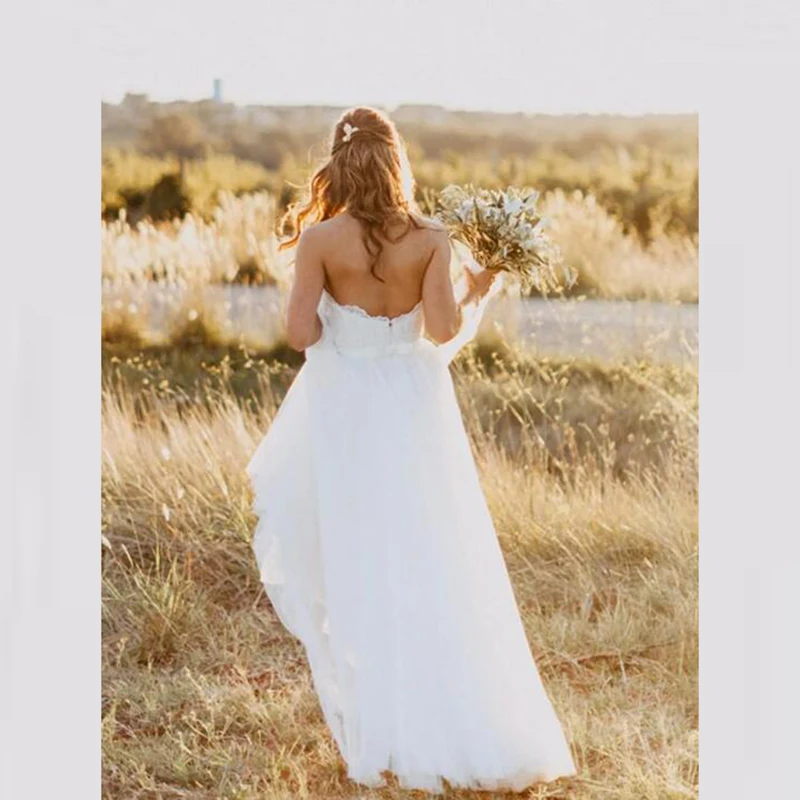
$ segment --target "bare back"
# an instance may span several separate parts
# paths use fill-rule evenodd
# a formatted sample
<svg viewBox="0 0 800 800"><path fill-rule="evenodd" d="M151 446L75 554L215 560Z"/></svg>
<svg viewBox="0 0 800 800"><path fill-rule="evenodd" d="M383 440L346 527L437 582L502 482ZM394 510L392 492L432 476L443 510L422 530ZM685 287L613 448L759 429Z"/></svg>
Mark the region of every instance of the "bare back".
<svg viewBox="0 0 800 800"><path fill-rule="evenodd" d="M346 213L304 229L298 240L294 279L287 310L287 339L290 346L301 351L318 341L323 329L317 311L320 298L325 289L338 304L357 306L369 315L394 318L409 312L421 303L426 335L440 344L454 337L460 324L460 311L455 299L450 273L451 251L447 232L433 221L419 218L420 227L411 227L398 241L385 241L377 269L382 281L372 273L370 255L363 240L361 224Z"/></svg>
<svg viewBox="0 0 800 800"><path fill-rule="evenodd" d="M382 281L370 272L371 257L363 241L361 224L346 213L316 226L320 237L320 250L325 276L325 287L338 303L358 306L371 315L393 317L406 313L421 302L425 272L442 234L442 229L435 222L420 218L420 228L413 227L396 242L384 241L379 264L376 270Z"/></svg>

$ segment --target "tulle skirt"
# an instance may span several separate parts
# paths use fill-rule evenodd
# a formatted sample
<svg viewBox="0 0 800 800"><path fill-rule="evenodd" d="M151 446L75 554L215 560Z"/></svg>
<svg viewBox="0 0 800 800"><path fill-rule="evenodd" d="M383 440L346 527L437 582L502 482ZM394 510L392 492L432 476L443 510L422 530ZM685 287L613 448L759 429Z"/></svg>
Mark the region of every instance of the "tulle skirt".
<svg viewBox="0 0 800 800"><path fill-rule="evenodd" d="M575 773L570 751L533 661L492 521L483 496L447 364L439 349L422 338L404 352L349 358L326 346L313 347L248 467L259 521L253 544L265 589L280 620L304 645L323 713L353 780L369 786L383 785L386 769L394 773L403 787L441 792L443 778L456 787L521 790L532 783Z"/></svg>

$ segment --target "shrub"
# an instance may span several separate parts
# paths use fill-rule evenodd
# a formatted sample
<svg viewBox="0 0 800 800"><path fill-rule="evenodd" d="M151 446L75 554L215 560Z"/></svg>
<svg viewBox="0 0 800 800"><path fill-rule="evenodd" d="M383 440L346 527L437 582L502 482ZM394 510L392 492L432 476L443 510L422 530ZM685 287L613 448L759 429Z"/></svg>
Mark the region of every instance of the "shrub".
<svg viewBox="0 0 800 800"><path fill-rule="evenodd" d="M153 221L164 221L182 217L191 210L191 200L185 188L182 176L178 174L166 174L160 178L147 195L145 203L145 214Z"/></svg>
<svg viewBox="0 0 800 800"><path fill-rule="evenodd" d="M174 349L214 348L227 346L231 340L230 322L220 309L210 307L198 293L193 293L185 302L172 321L169 329L168 338L169 345Z"/></svg>
<svg viewBox="0 0 800 800"><path fill-rule="evenodd" d="M103 344L128 349L137 349L144 346L146 339L142 320L138 312L138 307L132 303L126 303L121 300L117 300L103 305L101 321L101 339Z"/></svg>

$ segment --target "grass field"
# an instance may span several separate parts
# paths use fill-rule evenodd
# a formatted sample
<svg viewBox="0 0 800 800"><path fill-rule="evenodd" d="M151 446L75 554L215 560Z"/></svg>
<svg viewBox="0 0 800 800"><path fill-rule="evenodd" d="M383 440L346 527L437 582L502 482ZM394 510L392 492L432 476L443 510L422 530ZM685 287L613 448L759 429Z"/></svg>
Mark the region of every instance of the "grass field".
<svg viewBox="0 0 800 800"><path fill-rule="evenodd" d="M103 368L103 797L128 800L135 798L403 798L422 795L392 788L372 792L350 783L322 719L301 647L278 623L262 591L250 544L254 522L243 467L270 421L298 366L275 359L254 361L241 351L146 351L139 355L106 349ZM511 347L494 356L489 345L478 345L453 366L459 398L528 637L548 691L564 724L580 773L576 779L530 789L527 798L662 800L697 797L697 374L694 369L637 364L600 365L574 362L525 361ZM449 792L453 798L488 796L467 792Z"/></svg>
<svg viewBox="0 0 800 800"><path fill-rule="evenodd" d="M140 285L147 282L195 288L211 284L286 284L290 271L291 253L279 253L276 233L278 201L272 193L260 192L237 197L223 192L210 220L191 214L162 224L144 220L132 225L125 217L101 223L103 285ZM649 299L685 302L698 301L698 247L697 236L670 232L654 225L648 244L625 229L623 223L599 203L593 195L557 189L542 197L541 212L549 221L550 235L562 250L565 264L576 272L577 280L568 293L599 298Z"/></svg>
<svg viewBox="0 0 800 800"><path fill-rule="evenodd" d="M269 341L237 334L231 297L252 285L286 288L291 275L291 253L278 253L277 222L307 176L337 109L275 108L241 116L232 128L222 105L184 103L176 110L133 95L119 105L103 105L102 228L103 329L103 796L109 800L419 798L394 786L373 792L351 783L322 718L301 645L280 626L262 589L250 543L255 523L244 468L303 360L281 344L281 328ZM512 328L504 325L462 354L453 367L458 396L529 641L574 753L579 776L526 791L527 798L674 800L697 797L697 387L696 357L676 365L626 361L621 351L601 361L548 360L526 341L502 341ZM397 109L424 211L431 213L434 195L450 182L487 187L536 185L551 234L578 279L568 292L580 300L652 300L678 304L698 302L697 117L556 117L425 111L411 107ZM148 326L147 297L157 294L161 327ZM453 798L485 797L488 793L448 792Z"/></svg>

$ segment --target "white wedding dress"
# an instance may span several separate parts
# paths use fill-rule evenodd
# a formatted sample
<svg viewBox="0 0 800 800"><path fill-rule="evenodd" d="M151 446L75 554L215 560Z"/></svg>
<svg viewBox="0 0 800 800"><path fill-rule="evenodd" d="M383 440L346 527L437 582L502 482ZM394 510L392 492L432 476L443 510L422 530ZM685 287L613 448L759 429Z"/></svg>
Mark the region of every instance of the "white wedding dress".
<svg viewBox="0 0 800 800"><path fill-rule="evenodd" d="M447 365L458 348L474 334L489 296L474 309L457 339L438 347L423 337L422 306L396 318L375 317L323 294L319 308L324 334L310 349L270 428L248 465L259 521L253 544L265 589L281 621L304 645L323 712L353 781L372 786L384 785L383 771L392 770L403 787L442 792L442 777L455 787L520 791L532 783L575 773L570 751L532 659L497 537L484 499Z"/></svg>

